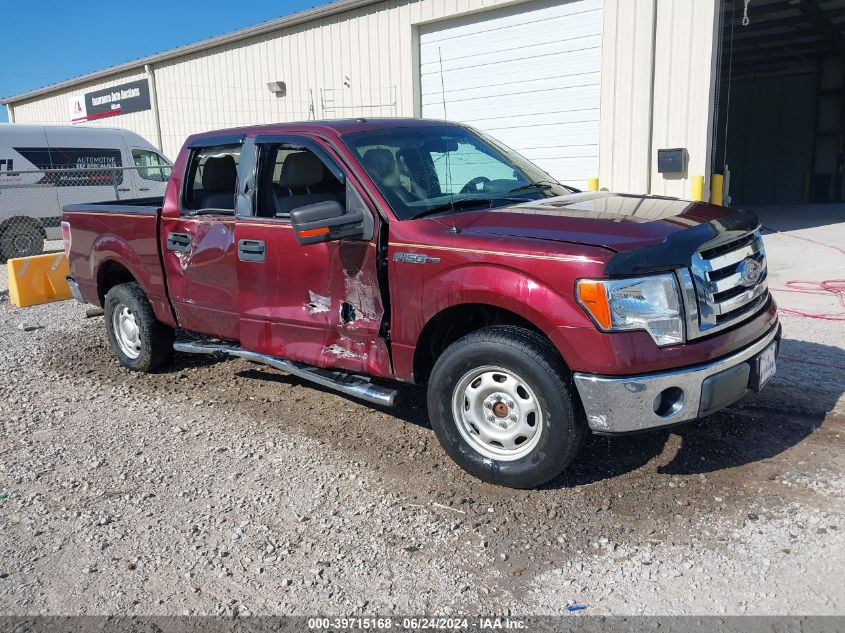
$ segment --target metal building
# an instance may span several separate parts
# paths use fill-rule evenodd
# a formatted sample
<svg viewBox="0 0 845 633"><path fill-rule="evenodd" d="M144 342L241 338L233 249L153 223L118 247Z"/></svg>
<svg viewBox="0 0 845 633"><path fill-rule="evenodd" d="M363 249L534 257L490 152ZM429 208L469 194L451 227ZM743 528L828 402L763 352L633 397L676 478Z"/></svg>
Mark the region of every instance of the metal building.
<svg viewBox="0 0 845 633"><path fill-rule="evenodd" d="M736 64L728 69L726 41L742 53L742 0L344 0L2 100L8 108L11 121L34 123L82 123L126 127L143 135L172 158L188 134L210 129L266 122L369 116L420 116L461 121L485 130L539 164L561 181L584 187L591 176L613 190L691 197L694 177L723 172L728 155L741 155L742 149L724 149L727 137L725 92L729 93ZM751 13L761 10L776 28L780 11L792 24L805 23L811 32L837 22L823 6L840 0L751 0ZM835 34L827 32L819 49L819 63L838 53ZM786 49L789 27L773 40L760 39L755 45L780 41ZM797 194L806 196L803 173ZM736 120L750 115L731 111ZM815 7L815 23L806 16ZM658 155L676 159L668 165Z"/></svg>

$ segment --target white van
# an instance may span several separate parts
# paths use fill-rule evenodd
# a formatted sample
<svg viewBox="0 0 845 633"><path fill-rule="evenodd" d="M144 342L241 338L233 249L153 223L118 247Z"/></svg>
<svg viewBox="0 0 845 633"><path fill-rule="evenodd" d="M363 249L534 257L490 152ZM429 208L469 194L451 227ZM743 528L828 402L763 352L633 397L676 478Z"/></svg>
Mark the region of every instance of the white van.
<svg viewBox="0 0 845 633"><path fill-rule="evenodd" d="M170 162L144 138L128 130L116 128L12 124L0 124L0 259L34 255L42 252L45 239L61 239L60 219L63 205L123 199L163 196L170 173Z"/></svg>

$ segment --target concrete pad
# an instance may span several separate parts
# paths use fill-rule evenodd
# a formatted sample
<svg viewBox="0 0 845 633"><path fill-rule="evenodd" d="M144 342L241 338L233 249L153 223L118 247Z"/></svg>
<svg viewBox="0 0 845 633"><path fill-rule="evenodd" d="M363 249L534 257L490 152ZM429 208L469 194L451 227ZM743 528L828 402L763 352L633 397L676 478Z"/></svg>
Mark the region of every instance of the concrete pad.
<svg viewBox="0 0 845 633"><path fill-rule="evenodd" d="M845 204L807 204L792 205L749 206L745 208L758 214L765 228L764 237L769 269L769 286L779 305L784 308L815 314L838 314L845 317L845 310L835 294L818 289L810 293L792 291L788 286L788 282L803 281L819 282L834 279L845 279ZM845 323L838 325L831 321L831 327L845 327Z"/></svg>

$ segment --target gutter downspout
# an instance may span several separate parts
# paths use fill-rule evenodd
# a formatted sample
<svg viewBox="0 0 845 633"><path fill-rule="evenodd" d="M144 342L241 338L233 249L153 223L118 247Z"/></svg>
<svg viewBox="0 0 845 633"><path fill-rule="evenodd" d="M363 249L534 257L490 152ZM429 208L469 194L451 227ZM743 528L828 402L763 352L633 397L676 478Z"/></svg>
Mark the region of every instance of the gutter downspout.
<svg viewBox="0 0 845 633"><path fill-rule="evenodd" d="M8 122L11 123L15 123L14 110L14 108L11 103L7 103L6 106L8 117Z"/></svg>
<svg viewBox="0 0 845 633"><path fill-rule="evenodd" d="M151 103L153 112L156 135L156 145L159 150L163 152L162 141L162 136L160 118L157 94L155 75L151 65L147 63L144 67L146 73L147 73L150 84L150 89Z"/></svg>

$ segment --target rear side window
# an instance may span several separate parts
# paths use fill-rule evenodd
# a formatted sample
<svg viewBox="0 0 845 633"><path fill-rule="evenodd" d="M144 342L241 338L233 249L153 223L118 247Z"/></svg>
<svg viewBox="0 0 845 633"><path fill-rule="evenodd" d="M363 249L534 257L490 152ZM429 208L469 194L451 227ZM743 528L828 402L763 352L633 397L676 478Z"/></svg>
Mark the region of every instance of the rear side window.
<svg viewBox="0 0 845 633"><path fill-rule="evenodd" d="M257 216L261 217L287 219L292 209L321 202L333 201L345 206L345 186L333 174L318 155L306 147L296 147L283 144L268 144L261 147L259 158L259 175Z"/></svg>
<svg viewBox="0 0 845 633"><path fill-rule="evenodd" d="M40 184L46 184L64 187L97 186L112 186L123 182L121 151L117 149L73 147L52 147L48 148L17 147L13 148L38 169L46 170Z"/></svg>
<svg viewBox="0 0 845 633"><path fill-rule="evenodd" d="M184 210L191 212L209 210L234 211L237 177L237 168L239 164L241 145L224 145L197 149L192 152L184 188Z"/></svg>
<svg viewBox="0 0 845 633"><path fill-rule="evenodd" d="M170 165L164 158L154 151L138 149L132 149L132 155L135 166L139 168L138 173L142 179L161 182L165 182L169 179L170 173Z"/></svg>

